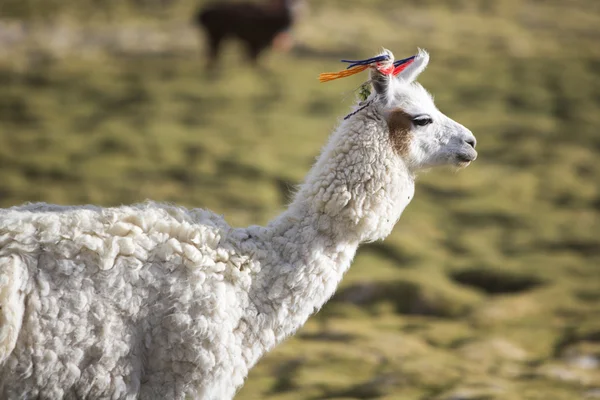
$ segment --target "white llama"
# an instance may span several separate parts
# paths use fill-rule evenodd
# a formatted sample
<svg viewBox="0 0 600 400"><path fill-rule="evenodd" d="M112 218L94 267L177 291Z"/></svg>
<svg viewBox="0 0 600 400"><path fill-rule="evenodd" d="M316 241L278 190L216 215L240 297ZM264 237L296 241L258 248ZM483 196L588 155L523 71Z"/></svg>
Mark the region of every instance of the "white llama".
<svg viewBox="0 0 600 400"><path fill-rule="evenodd" d="M212 212L151 203L113 208L86 206L68 207L34 204L0 210L0 398L5 399L232 399L259 358L295 331L332 296L361 243L386 238L413 196L416 171L438 165L465 166L477 157L473 133L437 110L429 94L414 79L428 64L429 55L421 50L397 77L370 65L373 93L335 131L287 210L264 227L233 228ZM387 49L381 56L393 60Z"/></svg>

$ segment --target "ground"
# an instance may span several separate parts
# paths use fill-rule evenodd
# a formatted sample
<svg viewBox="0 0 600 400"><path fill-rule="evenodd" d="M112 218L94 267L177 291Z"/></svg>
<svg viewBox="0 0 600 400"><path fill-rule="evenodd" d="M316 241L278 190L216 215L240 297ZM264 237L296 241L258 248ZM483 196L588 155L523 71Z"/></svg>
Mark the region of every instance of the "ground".
<svg viewBox="0 0 600 400"><path fill-rule="evenodd" d="M480 399L600 399L600 112L600 4L594 0L552 1L485 1L455 0L442 5L435 1L349 0L313 1L294 31L295 50L267 55L258 69L251 68L231 44L215 76L204 72L200 38L189 25L195 2L184 0L105 1L101 10L91 1L6 0L0 29L0 146L0 207L40 200L63 204L93 203L107 206L150 199L212 209L237 226L266 222L284 208L295 185L304 176L332 128L348 111L363 75L320 85L318 73L340 69L339 58L368 57L384 46L405 58L422 46L431 52L431 65L421 78L443 112L471 129L478 138L479 159L464 171L432 170L419 178L415 199L387 241L364 246L334 299L294 337L269 354L253 370L237 399Z"/></svg>

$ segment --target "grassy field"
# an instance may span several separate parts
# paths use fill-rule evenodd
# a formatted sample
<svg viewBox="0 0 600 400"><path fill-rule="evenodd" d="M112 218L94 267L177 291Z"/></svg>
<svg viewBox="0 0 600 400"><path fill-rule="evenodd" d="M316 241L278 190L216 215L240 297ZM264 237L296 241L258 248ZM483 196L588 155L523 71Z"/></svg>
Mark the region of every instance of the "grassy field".
<svg viewBox="0 0 600 400"><path fill-rule="evenodd" d="M212 209L236 226L265 223L285 207L294 184L300 182L329 134L353 102L353 91L364 75L322 85L316 79L320 72L338 69L340 57L368 57L385 45L399 57L413 54L418 46L431 51L431 65L421 78L442 111L471 129L478 138L479 159L465 171L435 170L421 176L415 198L388 240L363 247L335 298L296 335L263 359L250 375L238 399L392 399L421 400L554 399L600 399L600 45L600 3L594 0L549 1L517 0L394 1L314 0L295 31L297 47L291 54L270 54L259 69L247 68L235 45L229 46L218 77L204 73L200 38L188 24L195 3L189 0L134 1L94 1L4 0L0 8L0 42L0 207L34 200L67 204L93 203L108 206L150 199Z"/></svg>

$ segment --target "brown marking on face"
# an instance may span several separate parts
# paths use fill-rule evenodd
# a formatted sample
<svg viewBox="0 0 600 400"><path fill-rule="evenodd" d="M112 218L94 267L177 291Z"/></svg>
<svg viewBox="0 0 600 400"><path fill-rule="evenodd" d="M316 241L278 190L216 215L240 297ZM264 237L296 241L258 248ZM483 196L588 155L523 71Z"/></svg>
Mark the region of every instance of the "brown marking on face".
<svg viewBox="0 0 600 400"><path fill-rule="evenodd" d="M408 152L411 138L411 133L412 123L410 115L401 109L398 108L391 111L387 119L387 121L390 133L390 140L394 149L399 155L403 155Z"/></svg>

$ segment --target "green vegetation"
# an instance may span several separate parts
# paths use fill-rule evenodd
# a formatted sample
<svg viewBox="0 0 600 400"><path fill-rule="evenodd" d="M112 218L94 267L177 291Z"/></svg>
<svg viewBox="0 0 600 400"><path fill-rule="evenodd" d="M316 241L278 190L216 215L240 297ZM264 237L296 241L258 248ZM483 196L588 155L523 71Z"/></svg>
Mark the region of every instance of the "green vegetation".
<svg viewBox="0 0 600 400"><path fill-rule="evenodd" d="M413 54L417 46L430 50L433 61L420 81L435 95L439 108L477 134L480 158L465 171L435 170L421 176L416 197L388 240L363 247L337 295L304 329L261 361L252 372L238 399L521 399L555 399L600 398L600 58L600 3L594 0L549 1L487 0L455 0L441 4L437 1L343 0L315 1L296 29L297 49L289 55L271 53L257 71L244 65L235 45L230 45L217 78L204 73L199 41L189 22L195 3L190 0L86 1L4 0L0 14L13 18L0 24L0 204L2 207L36 200L64 204L93 203L108 206L151 199L208 208L225 215L234 226L266 222L284 208L294 185L302 179L336 122L348 110L363 76L319 85L318 73L339 68L339 57L367 57L384 45L400 56Z"/></svg>

